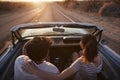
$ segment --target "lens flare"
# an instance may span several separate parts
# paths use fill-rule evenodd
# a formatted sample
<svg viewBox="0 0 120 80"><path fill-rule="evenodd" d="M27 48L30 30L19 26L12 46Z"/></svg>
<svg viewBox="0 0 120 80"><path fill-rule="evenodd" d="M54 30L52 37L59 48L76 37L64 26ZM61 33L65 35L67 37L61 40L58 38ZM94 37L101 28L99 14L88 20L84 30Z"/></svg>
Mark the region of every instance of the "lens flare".
<svg viewBox="0 0 120 80"><path fill-rule="evenodd" d="M1 1L5 1L18 2L45 2L43 1L47 2L60 1L65 1L63 0L0 0Z"/></svg>

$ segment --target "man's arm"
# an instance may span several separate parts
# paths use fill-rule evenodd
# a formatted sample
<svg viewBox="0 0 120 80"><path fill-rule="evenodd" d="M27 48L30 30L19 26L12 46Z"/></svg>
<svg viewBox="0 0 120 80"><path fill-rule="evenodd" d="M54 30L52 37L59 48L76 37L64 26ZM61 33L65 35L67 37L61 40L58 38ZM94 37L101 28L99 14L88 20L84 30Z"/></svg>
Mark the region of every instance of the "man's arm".
<svg viewBox="0 0 120 80"><path fill-rule="evenodd" d="M57 74L49 72L43 71L37 68L39 67L35 66L36 65L32 62L28 62L23 64L23 69L28 72L36 75L45 79L50 80L62 80L68 77L69 77L75 73L75 71L71 68L69 67L67 68L59 74Z"/></svg>

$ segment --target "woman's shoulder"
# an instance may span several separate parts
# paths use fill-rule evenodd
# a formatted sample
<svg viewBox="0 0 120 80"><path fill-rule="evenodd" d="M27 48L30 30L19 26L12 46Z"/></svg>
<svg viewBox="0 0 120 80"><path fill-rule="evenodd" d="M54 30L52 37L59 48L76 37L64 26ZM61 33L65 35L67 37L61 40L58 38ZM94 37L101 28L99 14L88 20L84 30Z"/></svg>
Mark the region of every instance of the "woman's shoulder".
<svg viewBox="0 0 120 80"><path fill-rule="evenodd" d="M97 55L94 60L94 63L97 68L97 72L99 73L101 71L103 63L102 57L99 55Z"/></svg>

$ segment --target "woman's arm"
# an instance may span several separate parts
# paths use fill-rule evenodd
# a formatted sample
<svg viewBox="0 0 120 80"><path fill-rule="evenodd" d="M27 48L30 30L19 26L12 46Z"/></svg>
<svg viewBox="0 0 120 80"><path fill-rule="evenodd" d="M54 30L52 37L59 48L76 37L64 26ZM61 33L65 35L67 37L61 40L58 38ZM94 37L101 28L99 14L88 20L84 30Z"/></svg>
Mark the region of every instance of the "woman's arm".
<svg viewBox="0 0 120 80"><path fill-rule="evenodd" d="M79 53L75 52L73 52L72 56L72 60L73 62L78 58L82 56L82 51L79 51Z"/></svg>
<svg viewBox="0 0 120 80"><path fill-rule="evenodd" d="M99 54L96 58L95 56L94 62L97 67L102 63L102 59L100 55Z"/></svg>
<svg viewBox="0 0 120 80"><path fill-rule="evenodd" d="M61 79L62 80L67 78L71 76L77 72L74 70L72 70L74 69L69 67L64 70L58 75Z"/></svg>
<svg viewBox="0 0 120 80"><path fill-rule="evenodd" d="M27 72L34 74L45 79L50 80L62 80L68 77L69 77L75 73L77 71L75 71L71 68L69 67L67 68L59 74L57 74L49 72L43 71L39 69L38 68L33 62L27 62L23 64L23 69Z"/></svg>

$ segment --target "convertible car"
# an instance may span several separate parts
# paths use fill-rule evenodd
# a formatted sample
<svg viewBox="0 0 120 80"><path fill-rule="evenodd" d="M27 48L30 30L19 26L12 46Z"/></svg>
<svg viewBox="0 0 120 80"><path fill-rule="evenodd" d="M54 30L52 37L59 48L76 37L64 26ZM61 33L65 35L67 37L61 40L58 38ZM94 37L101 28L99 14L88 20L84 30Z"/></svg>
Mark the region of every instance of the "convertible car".
<svg viewBox="0 0 120 80"><path fill-rule="evenodd" d="M36 36L42 36L46 37L51 38L54 40L54 44L51 45L50 50L49 49L50 62L57 66L60 71L61 71L70 65L71 61L71 57L73 52L79 52L81 49L79 45L81 38L84 34L92 34L96 36L99 44L99 53L100 55L103 59L103 67L100 73L98 73L98 80L120 80L120 56L118 55L108 47L106 46L106 42L105 40L101 40L103 29L102 27L91 24L83 23L62 22L61 22L40 22L36 23L32 23L22 24L15 26L11 28L11 42L8 46L8 47L3 50L0 55L0 80L13 80L14 72L14 64L15 60L18 56L22 54L23 47L26 42ZM73 80L74 75L69 78L65 80Z"/></svg>

